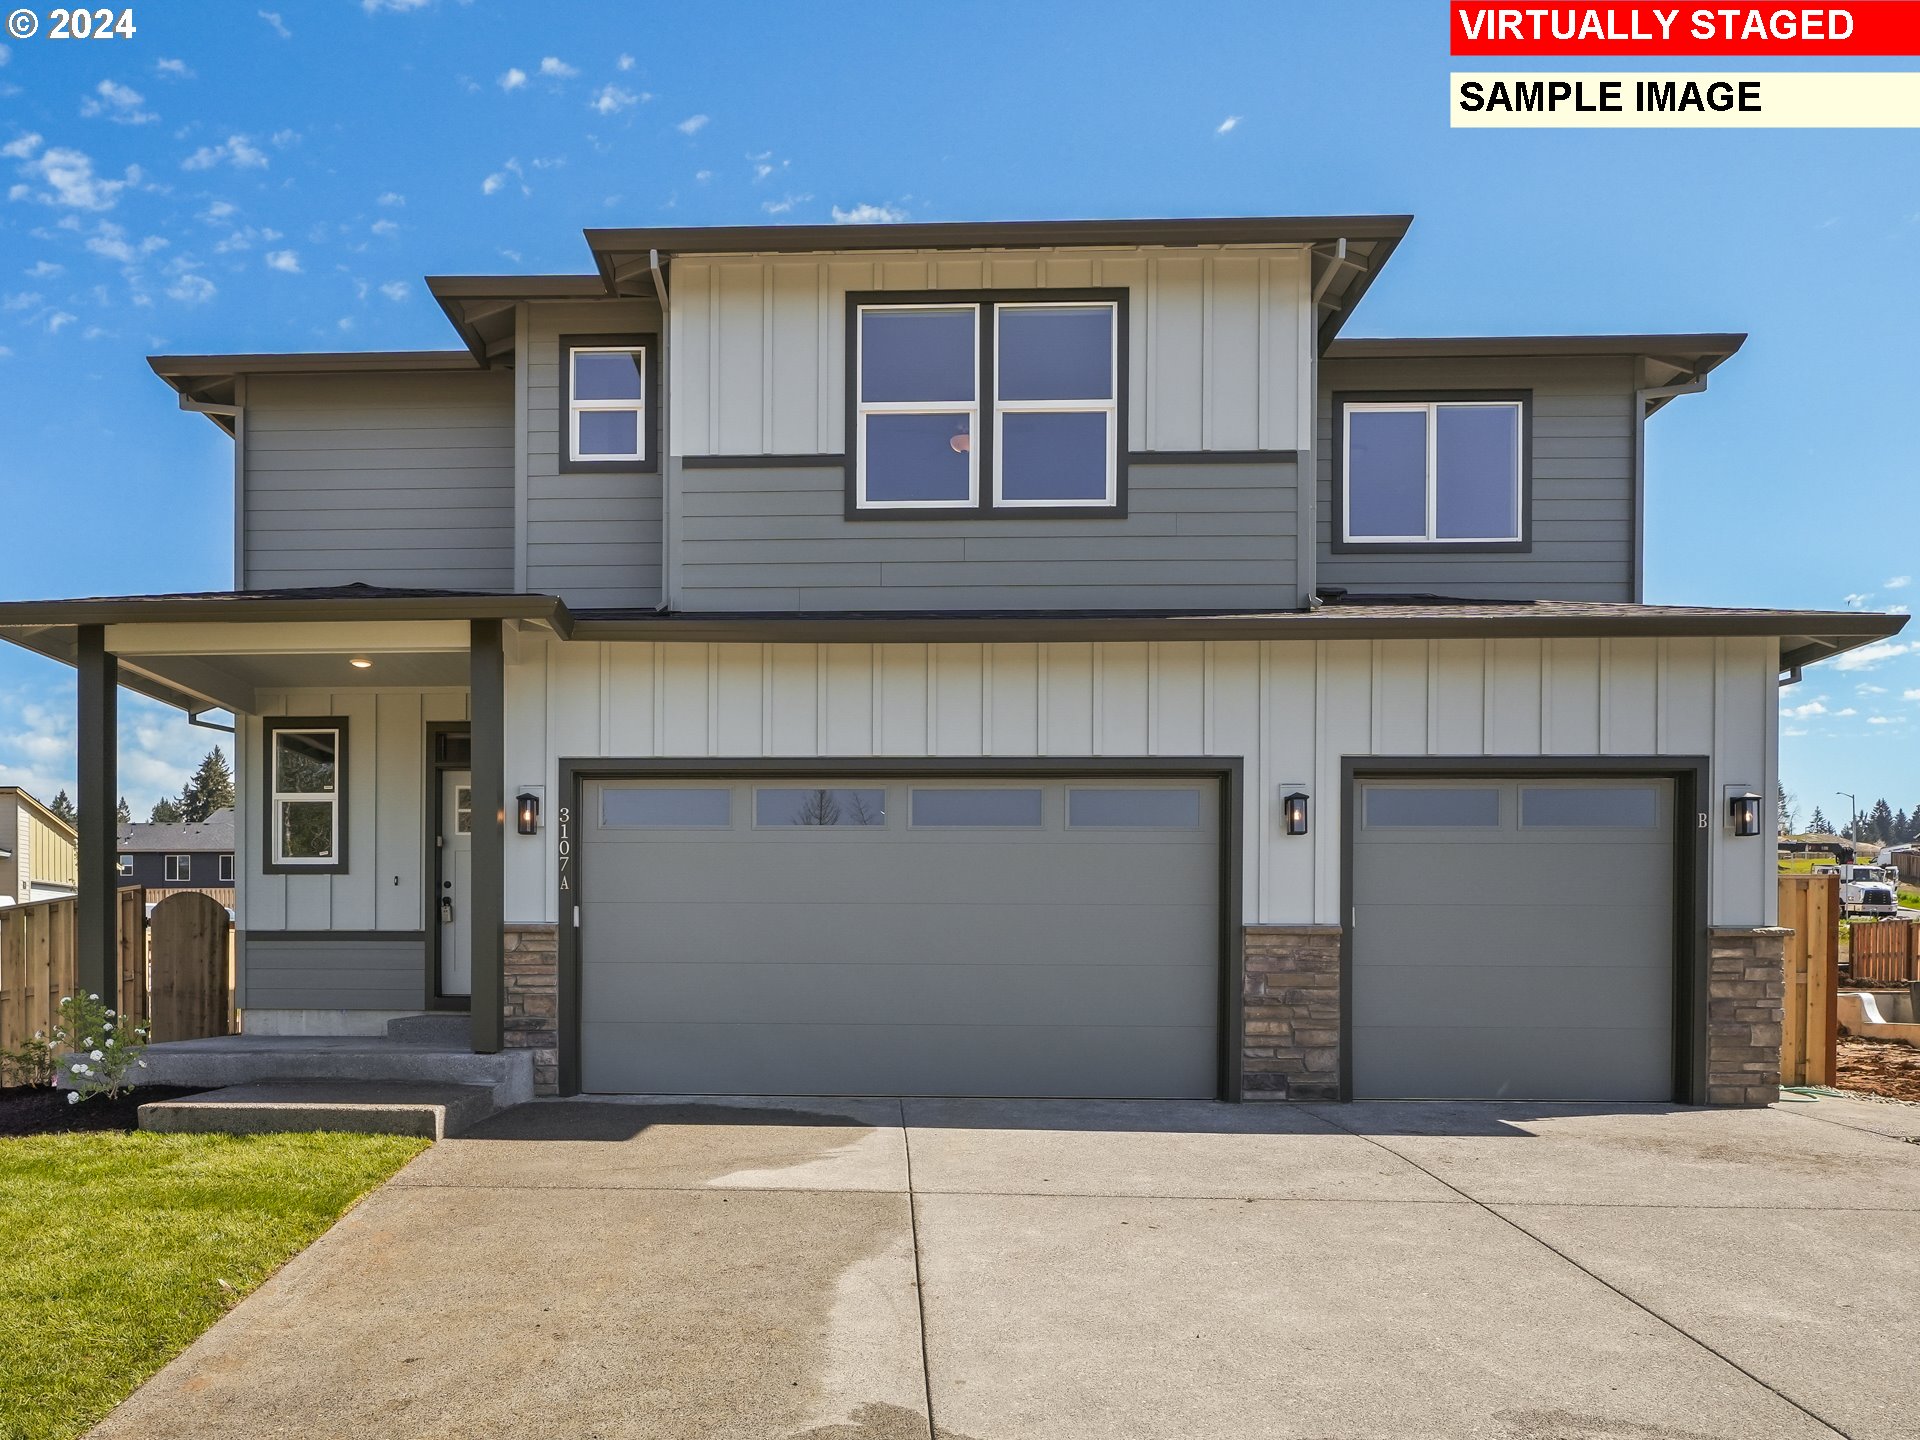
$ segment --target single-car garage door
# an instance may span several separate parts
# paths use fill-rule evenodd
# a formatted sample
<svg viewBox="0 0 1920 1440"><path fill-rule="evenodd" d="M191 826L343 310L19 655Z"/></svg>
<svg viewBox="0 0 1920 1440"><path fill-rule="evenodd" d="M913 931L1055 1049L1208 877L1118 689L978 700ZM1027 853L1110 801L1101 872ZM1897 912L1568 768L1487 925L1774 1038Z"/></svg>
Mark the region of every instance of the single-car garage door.
<svg viewBox="0 0 1920 1440"><path fill-rule="evenodd" d="M1209 1097L1217 1092L1220 978L1218 793L1213 779L755 778L590 781L582 798L581 1075L586 1092L1164 1097Z"/></svg>
<svg viewBox="0 0 1920 1440"><path fill-rule="evenodd" d="M1357 1097L1431 1097L1654 1101L1674 1098L1674 785L1661 779L1462 780L1384 779L1358 782L1353 840L1352 1033L1353 1090Z"/></svg>

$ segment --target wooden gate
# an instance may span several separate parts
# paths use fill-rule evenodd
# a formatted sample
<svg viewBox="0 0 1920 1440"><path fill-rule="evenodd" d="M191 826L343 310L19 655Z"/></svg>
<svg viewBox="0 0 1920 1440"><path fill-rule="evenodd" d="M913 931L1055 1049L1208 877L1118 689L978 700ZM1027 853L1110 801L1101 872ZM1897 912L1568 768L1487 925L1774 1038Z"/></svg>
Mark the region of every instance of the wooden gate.
<svg viewBox="0 0 1920 1440"><path fill-rule="evenodd" d="M71 897L0 907L0 1049L15 1050L36 1033L49 1034L57 1020L60 999L77 989L77 901ZM147 1015L147 993L144 888L129 887L119 890L117 916L119 992L113 1007L126 1017L138 1019Z"/></svg>
<svg viewBox="0 0 1920 1440"><path fill-rule="evenodd" d="M1783 1030L1779 1078L1783 1085L1831 1085L1836 1075L1838 962L1839 882L1836 876L1782 874L1778 877L1779 925L1792 930L1783 947Z"/></svg>
<svg viewBox="0 0 1920 1440"><path fill-rule="evenodd" d="M177 892L158 902L149 920L151 1042L155 1043L222 1035L231 1030L230 958L232 922L225 908L209 896L196 892Z"/></svg>

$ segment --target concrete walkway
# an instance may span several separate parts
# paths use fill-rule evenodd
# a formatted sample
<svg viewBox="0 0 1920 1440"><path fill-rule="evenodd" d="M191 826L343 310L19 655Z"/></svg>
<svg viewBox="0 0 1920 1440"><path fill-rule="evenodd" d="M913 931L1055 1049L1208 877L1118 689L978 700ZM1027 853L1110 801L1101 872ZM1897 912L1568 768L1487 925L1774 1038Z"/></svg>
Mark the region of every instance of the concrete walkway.
<svg viewBox="0 0 1920 1440"><path fill-rule="evenodd" d="M432 1148L222 1321L99 1427L101 1437L721 1437L743 1440L1230 1440L1248 1437L1512 1437L1516 1440L1761 1440L1771 1437L1907 1437L1920 1432L1908 1318L1920 1284L1920 1108L1833 1100L1748 1111L1484 1104L1229 1107L1209 1104L838 1100L811 1102L536 1101Z"/></svg>

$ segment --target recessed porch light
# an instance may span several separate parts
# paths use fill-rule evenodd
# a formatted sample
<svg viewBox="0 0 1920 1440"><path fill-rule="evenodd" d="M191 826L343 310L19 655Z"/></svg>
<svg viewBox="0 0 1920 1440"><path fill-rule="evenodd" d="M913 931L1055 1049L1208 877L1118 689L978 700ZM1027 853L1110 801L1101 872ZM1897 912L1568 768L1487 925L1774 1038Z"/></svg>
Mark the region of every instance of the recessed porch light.
<svg viewBox="0 0 1920 1440"><path fill-rule="evenodd" d="M369 659L364 657L353 657L349 662L352 667L359 669L367 669L371 668L373 662Z"/></svg>

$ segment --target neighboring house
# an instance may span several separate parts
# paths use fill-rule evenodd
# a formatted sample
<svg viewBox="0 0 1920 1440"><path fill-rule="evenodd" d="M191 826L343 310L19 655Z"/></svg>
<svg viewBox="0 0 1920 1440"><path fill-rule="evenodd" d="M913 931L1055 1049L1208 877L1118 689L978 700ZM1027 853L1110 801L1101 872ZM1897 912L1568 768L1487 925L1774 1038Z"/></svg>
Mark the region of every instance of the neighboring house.
<svg viewBox="0 0 1920 1440"><path fill-rule="evenodd" d="M227 807L213 812L204 822L171 824L129 823L118 826L116 847L121 883L138 884L153 892L186 889L224 894L235 889L234 855L235 826L233 809Z"/></svg>
<svg viewBox="0 0 1920 1440"><path fill-rule="evenodd" d="M1408 227L1405 216L588 231L594 274L430 280L464 347L454 352L157 357L158 375L235 441L234 592L0 604L0 635L78 666L82 849L110 869L113 780L113 680L184 709L237 715L239 997L248 1030L372 1032L406 1011L467 1010L475 1050L533 1049L542 1087L564 1091L1229 1097L1460 1096L1753 1103L1773 1097L1780 1034L1774 855L1778 690L1810 663L1898 632L1900 616L1643 604L1646 421L1738 350L1735 334L1343 340L1338 333ZM81 911L86 964L110 965L108 900L88 882ZM1770 540L1745 513L1697 542L1764 556Z"/></svg>
<svg viewBox="0 0 1920 1440"><path fill-rule="evenodd" d="M77 890L76 829L24 789L0 785L0 905L71 897Z"/></svg>

